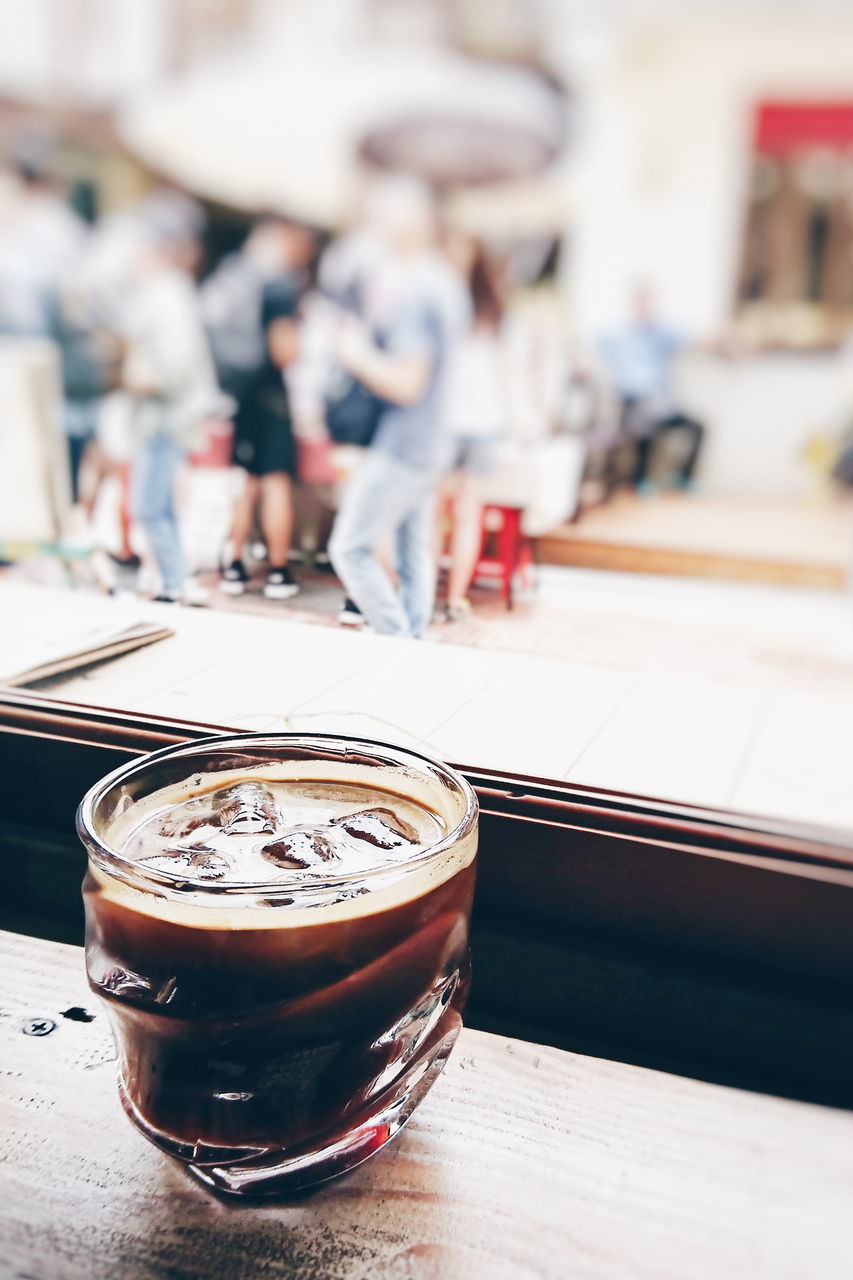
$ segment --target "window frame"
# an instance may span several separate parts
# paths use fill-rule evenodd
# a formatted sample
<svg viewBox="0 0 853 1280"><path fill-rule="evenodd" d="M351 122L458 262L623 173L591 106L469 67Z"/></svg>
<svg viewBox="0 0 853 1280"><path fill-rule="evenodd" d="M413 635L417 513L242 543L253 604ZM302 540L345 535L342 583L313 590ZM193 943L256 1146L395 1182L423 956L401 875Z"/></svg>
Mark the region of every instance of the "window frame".
<svg viewBox="0 0 853 1280"><path fill-rule="evenodd" d="M472 1025L682 1073L822 1101L853 1105L853 844L848 833L457 764L474 787L481 803L481 849L473 932L475 984L468 1020ZM28 692L0 688L0 773L9 792L0 823L0 857L18 860L20 892L33 911L79 912L78 884L83 859L71 825L78 798L102 774L140 753L233 729L220 726L74 704ZM30 819L22 825L8 821L13 799Z"/></svg>

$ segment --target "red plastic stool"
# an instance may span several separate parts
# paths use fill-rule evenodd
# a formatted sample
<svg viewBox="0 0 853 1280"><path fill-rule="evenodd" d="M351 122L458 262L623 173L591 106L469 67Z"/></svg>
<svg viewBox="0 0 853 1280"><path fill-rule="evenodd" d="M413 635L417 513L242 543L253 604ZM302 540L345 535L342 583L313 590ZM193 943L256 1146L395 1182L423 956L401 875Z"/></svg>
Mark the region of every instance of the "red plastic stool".
<svg viewBox="0 0 853 1280"><path fill-rule="evenodd" d="M211 418L205 424L198 447L190 456L189 461L192 467L225 468L232 466L232 454L234 431L234 424L230 419Z"/></svg>
<svg viewBox="0 0 853 1280"><path fill-rule="evenodd" d="M507 608L512 608L516 577L520 576L525 588L529 583L529 571L534 561L532 542L522 531L521 524L522 512L520 508L486 505L483 512L483 538L480 558L475 569L474 578L498 578Z"/></svg>

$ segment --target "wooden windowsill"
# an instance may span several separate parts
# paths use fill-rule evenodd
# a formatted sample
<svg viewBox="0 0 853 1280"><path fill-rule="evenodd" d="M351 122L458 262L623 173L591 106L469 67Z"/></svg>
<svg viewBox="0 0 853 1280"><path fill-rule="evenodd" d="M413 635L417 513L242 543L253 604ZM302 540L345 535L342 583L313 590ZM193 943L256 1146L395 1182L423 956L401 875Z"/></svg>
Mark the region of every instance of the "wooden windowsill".
<svg viewBox="0 0 853 1280"><path fill-rule="evenodd" d="M481 802L481 845L472 937L475 976L466 1018L469 1026L722 1083L836 1105L853 1106L853 860L846 835L646 798L468 768ZM5 796L0 831L0 866L9 889L0 905L0 928L64 942L82 942L80 885L85 858L72 826L79 797L102 775L143 752L217 732L215 726L66 704L21 691L0 691L0 748Z"/></svg>
<svg viewBox="0 0 853 1280"><path fill-rule="evenodd" d="M312 1276L312 1280L458 1280L531 1280L535 1277L706 1277L750 1280L845 1275L853 1245L851 1220L853 1116L701 1083L466 1029L445 1073L393 1147L343 1179L289 1202L255 1208L218 1202L139 1135L121 1113L115 1087L112 1045L104 1012L86 987L81 949L0 933L0 1117L0 1236L3 1273L58 1279L175 1276L240 1280L264 1274ZM47 1036L22 1034L32 1018L56 1023ZM90 1023L62 1016L74 1006L96 1015Z"/></svg>

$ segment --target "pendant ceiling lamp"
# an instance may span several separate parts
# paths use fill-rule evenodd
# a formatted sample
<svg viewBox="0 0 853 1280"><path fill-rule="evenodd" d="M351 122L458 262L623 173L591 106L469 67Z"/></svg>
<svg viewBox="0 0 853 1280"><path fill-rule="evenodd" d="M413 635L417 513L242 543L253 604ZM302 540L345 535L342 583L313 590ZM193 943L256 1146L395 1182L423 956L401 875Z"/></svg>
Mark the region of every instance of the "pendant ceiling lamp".
<svg viewBox="0 0 853 1280"><path fill-rule="evenodd" d="M552 174L558 169L564 146L566 97L535 70L502 62L484 61L441 47L343 45L324 48L314 42L307 47L277 47L227 58L145 93L123 110L118 124L125 143L151 167L198 194L251 211L277 209L323 227L339 227L351 213L364 163L411 170L456 196L481 189L494 222L494 197L501 192L553 192Z"/></svg>

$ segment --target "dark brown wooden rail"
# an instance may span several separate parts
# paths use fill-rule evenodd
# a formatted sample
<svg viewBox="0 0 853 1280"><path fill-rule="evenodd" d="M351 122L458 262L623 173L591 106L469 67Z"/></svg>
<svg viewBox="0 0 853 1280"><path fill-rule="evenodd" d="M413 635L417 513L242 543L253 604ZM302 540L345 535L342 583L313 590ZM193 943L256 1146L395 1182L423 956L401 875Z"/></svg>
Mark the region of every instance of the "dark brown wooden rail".
<svg viewBox="0 0 853 1280"><path fill-rule="evenodd" d="M475 979L467 1021L473 1026L748 1087L848 1105L853 1101L853 854L846 836L829 830L798 828L727 812L686 807L659 800L465 768L482 804L481 856L473 935ZM0 857L9 890L0 906L0 926L73 943L83 938L78 888L84 859L73 832L73 814L80 796L102 774L141 752L221 731L216 727L67 704L17 691L0 692L0 775L3 787Z"/></svg>

